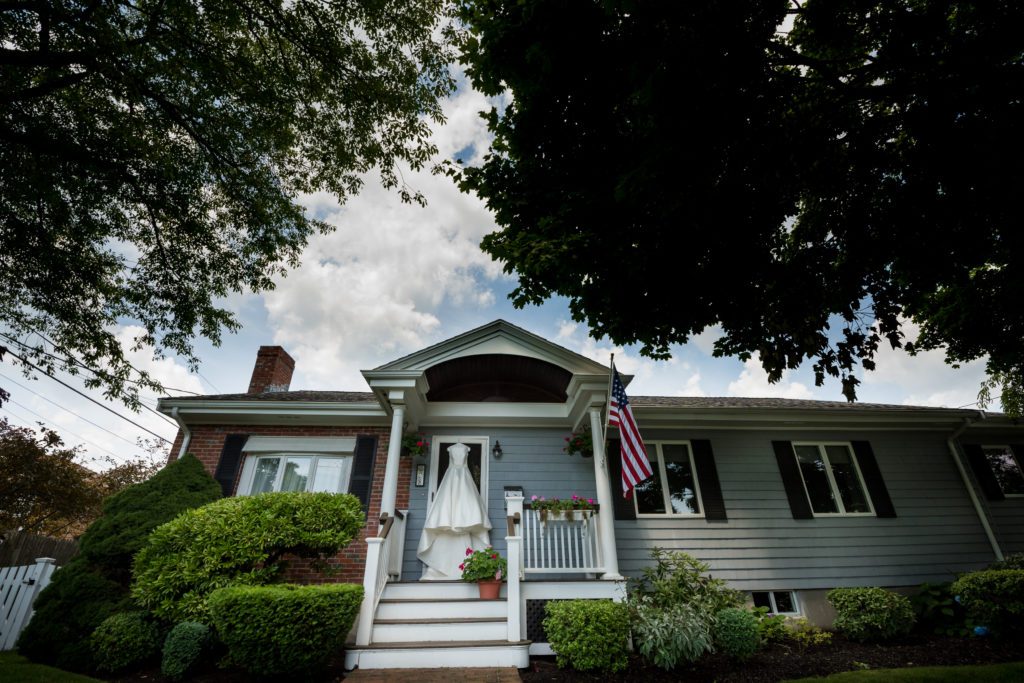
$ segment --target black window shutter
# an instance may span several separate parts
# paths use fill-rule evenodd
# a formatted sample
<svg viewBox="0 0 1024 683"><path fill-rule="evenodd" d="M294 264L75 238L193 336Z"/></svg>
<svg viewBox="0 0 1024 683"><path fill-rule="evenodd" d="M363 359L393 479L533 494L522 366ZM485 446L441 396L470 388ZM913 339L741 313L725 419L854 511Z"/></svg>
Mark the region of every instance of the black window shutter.
<svg viewBox="0 0 1024 683"><path fill-rule="evenodd" d="M1006 498L985 456L981 445L975 444L962 444L963 450L983 492L989 501L1001 501Z"/></svg>
<svg viewBox="0 0 1024 683"><path fill-rule="evenodd" d="M791 442L787 441L772 441L773 447L791 510L794 519L813 519L813 513L807 496Z"/></svg>
<svg viewBox="0 0 1024 683"><path fill-rule="evenodd" d="M377 444L377 438L373 436L357 436L352 471L350 479L349 492L360 500L365 515L368 511L370 494L374 468Z"/></svg>
<svg viewBox="0 0 1024 683"><path fill-rule="evenodd" d="M856 456L858 464L877 516L885 518L893 518L897 515L883 479L871 446L868 441L852 441L851 445Z"/></svg>
<svg viewBox="0 0 1024 683"><path fill-rule="evenodd" d="M727 516L710 440L692 440L691 442L698 481L705 514L705 519L715 521L727 521Z"/></svg>
<svg viewBox="0 0 1024 683"><path fill-rule="evenodd" d="M224 445L214 475L215 480L220 484L224 497L231 496L234 492L234 486L242 459L242 450L248 438L248 434L228 434L225 439Z"/></svg>
<svg viewBox="0 0 1024 683"><path fill-rule="evenodd" d="M622 494L621 482L622 478L621 449L620 439L609 439L607 443L607 464L613 503L613 510L615 519L624 520L632 520L637 518L632 498L627 499Z"/></svg>

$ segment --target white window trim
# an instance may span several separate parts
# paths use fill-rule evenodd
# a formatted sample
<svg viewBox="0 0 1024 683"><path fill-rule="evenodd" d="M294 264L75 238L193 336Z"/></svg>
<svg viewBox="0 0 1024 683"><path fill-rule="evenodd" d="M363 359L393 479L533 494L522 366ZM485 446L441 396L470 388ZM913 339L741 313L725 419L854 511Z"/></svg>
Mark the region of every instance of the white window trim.
<svg viewBox="0 0 1024 683"><path fill-rule="evenodd" d="M320 454L315 454L307 452L277 452L275 453L262 453L246 455L237 495L252 495L252 487L254 483L257 461L262 459L296 457L307 458L311 459L309 475L309 481L315 480L317 466L321 458L333 459L349 459L344 471L344 480L338 493L348 493L353 469L352 455ZM285 468L280 466L274 481L273 491L280 491L280 486L283 479Z"/></svg>
<svg viewBox="0 0 1024 683"><path fill-rule="evenodd" d="M983 456L986 449L1002 449L1010 454L1010 456L1017 466L1019 471L1024 475L1024 467L1014 450L1007 444L981 444ZM1000 488L1005 498L1024 498L1024 493L1006 493L1000 484ZM987 454L985 456L987 464Z"/></svg>
<svg viewBox="0 0 1024 683"><path fill-rule="evenodd" d="M796 461L797 466L813 517L867 517L876 516L870 493L863 478L859 462L851 442L823 441L806 441L802 442L792 442L793 457ZM825 471L833 496L840 511L832 513L823 513L815 512L796 450L796 446L812 446L817 448L826 466ZM826 450L826 446L842 446L847 448L859 482L869 508L869 512L847 512L838 488Z"/></svg>
<svg viewBox="0 0 1024 683"><path fill-rule="evenodd" d="M656 474L660 479L664 505L666 512L662 513L643 513L639 512L636 494L632 496L636 519L661 519L666 518L689 519L699 519L705 517L705 508L702 497L699 479L696 469L692 445L689 440L664 440L660 441L643 442L648 449L654 447L657 453L658 469ZM673 511L667 485L667 473L662 449L662 445L686 445L687 452L696 495L700 511L699 513L679 513Z"/></svg>
<svg viewBox="0 0 1024 683"><path fill-rule="evenodd" d="M796 591L790 590L757 590L751 592L751 602L753 605L753 593L767 593L770 604L770 613L785 616L798 616L802 614L800 607L800 603ZM774 594L776 592L785 592L790 594L795 611L782 612L777 609L777 605Z"/></svg>

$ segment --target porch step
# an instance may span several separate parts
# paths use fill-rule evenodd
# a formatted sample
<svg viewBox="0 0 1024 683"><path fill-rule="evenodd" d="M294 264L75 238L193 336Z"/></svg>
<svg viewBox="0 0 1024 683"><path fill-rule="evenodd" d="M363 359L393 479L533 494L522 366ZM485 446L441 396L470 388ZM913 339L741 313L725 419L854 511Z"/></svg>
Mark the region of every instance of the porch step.
<svg viewBox="0 0 1024 683"><path fill-rule="evenodd" d="M508 667L526 668L529 664L529 652L530 640L511 643L506 640L477 640L461 642L437 642L373 643L365 647L349 647L345 654L345 668L350 670L355 668L368 669L434 668L473 667Z"/></svg>
<svg viewBox="0 0 1024 683"><path fill-rule="evenodd" d="M372 640L377 643L446 642L498 641L507 635L507 617L466 618L453 618L375 620L372 633Z"/></svg>
<svg viewBox="0 0 1024 683"><path fill-rule="evenodd" d="M379 602L375 623L385 620L461 618L504 618L507 614L507 601L503 599L495 600L481 600L477 598L470 598L447 600L433 599L411 599L407 600L383 599Z"/></svg>
<svg viewBox="0 0 1024 683"><path fill-rule="evenodd" d="M469 583L461 581L435 581L423 582L417 581L415 582L390 582L386 584L381 599L385 600L452 600L479 599L479 587L474 583ZM501 597L505 597L507 587L503 584L501 590Z"/></svg>

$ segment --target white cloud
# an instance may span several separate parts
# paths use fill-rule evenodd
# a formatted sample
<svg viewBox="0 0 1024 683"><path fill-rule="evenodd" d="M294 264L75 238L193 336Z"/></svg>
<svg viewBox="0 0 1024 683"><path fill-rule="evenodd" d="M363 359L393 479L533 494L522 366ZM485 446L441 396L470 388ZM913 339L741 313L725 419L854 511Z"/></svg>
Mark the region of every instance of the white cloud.
<svg viewBox="0 0 1024 683"><path fill-rule="evenodd" d="M744 368L737 379L728 385L728 394L732 396L808 399L813 398L813 393L804 383L786 380L790 372L784 372L779 382L773 384L768 381L768 375L761 365L759 356L756 354L744 363Z"/></svg>
<svg viewBox="0 0 1024 683"><path fill-rule="evenodd" d="M687 378L682 389L675 392L675 396L702 397L707 395L701 386L701 373L695 372Z"/></svg>
<svg viewBox="0 0 1024 683"><path fill-rule="evenodd" d="M116 337L124 350L127 360L136 368L146 372L162 384L171 387L193 393L204 393L204 389L198 378L190 373L187 367L178 363L175 359L168 357L160 359L154 358L151 347L143 347L134 351L135 339L145 335L145 329L139 326L128 325L121 328L116 332Z"/></svg>
<svg viewBox="0 0 1024 683"><path fill-rule="evenodd" d="M707 355L711 355L714 349L714 345L717 340L724 336L724 332L721 326L716 325L705 329L699 334L690 337L690 342Z"/></svg>

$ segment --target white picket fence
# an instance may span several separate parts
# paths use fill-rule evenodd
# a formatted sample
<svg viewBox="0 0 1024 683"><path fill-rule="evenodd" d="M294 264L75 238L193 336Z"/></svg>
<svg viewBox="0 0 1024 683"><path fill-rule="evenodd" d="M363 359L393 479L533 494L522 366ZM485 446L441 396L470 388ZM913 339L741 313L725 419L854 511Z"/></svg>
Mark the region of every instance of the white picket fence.
<svg viewBox="0 0 1024 683"><path fill-rule="evenodd" d="M39 592L49 584L52 575L56 568L56 560L52 558L38 558L33 565L12 566L0 568L0 651L10 650L14 648L19 635L32 617L34 601Z"/></svg>

